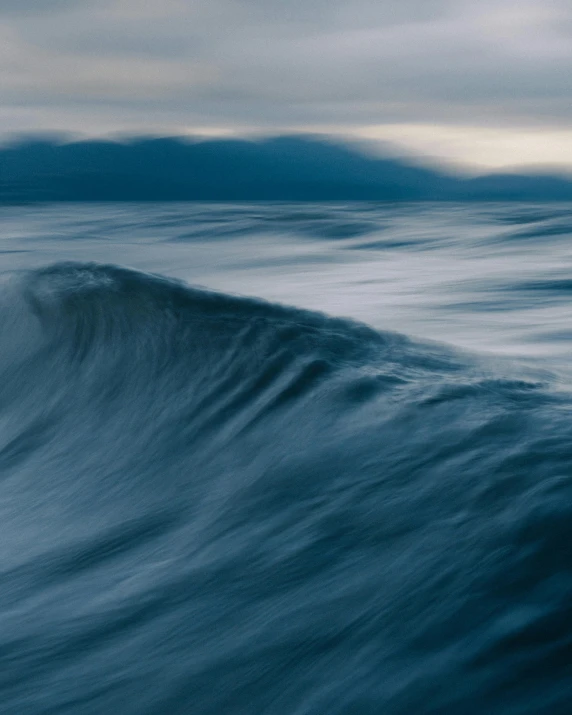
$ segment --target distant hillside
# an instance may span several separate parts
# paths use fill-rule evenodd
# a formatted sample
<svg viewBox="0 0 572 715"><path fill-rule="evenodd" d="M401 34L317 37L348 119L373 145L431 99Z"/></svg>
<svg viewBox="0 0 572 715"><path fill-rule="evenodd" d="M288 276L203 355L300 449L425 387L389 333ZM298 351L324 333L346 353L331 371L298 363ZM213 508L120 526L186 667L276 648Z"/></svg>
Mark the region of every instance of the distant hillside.
<svg viewBox="0 0 572 715"><path fill-rule="evenodd" d="M398 160L369 157L350 147L330 141L304 137L279 137L260 141L228 140L191 141L177 138L136 138L124 143L98 140L64 143L47 140L25 140L0 149L0 203L50 201L92 201L283 200L287 201L354 200L414 201L425 200L572 200L572 181L557 177L502 174L465 179Z"/></svg>

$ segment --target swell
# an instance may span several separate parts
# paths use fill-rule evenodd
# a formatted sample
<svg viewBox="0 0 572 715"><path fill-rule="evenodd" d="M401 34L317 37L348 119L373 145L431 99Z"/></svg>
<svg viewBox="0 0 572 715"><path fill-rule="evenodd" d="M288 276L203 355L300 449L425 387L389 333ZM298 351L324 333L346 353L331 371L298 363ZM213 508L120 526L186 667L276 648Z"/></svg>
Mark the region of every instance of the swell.
<svg viewBox="0 0 572 715"><path fill-rule="evenodd" d="M164 404L171 396L178 404L169 404L168 411L185 406L185 422L199 433L223 427L226 423L249 410L268 410L295 396L300 399L319 382L346 365L361 365L377 351L391 352L392 346L405 342L397 336L381 335L363 326L294 309L197 290L173 281L112 266L61 264L29 274L23 282L22 295L39 327L40 336L26 357L28 378L38 377L45 390L53 382L56 393L72 380L81 381L81 392L75 395L106 411L127 399L139 402L153 399ZM13 361L4 367L9 373L22 368ZM45 382L46 372L53 379Z"/></svg>
<svg viewBox="0 0 572 715"><path fill-rule="evenodd" d="M318 314L205 291L114 266L61 264L21 275L5 289L0 307L4 351L0 360L0 507L4 547L0 555L0 690L5 713L309 713L567 713L572 692L568 674L572 630L570 561L572 436L569 390L551 375L453 351Z"/></svg>
<svg viewBox="0 0 572 715"><path fill-rule="evenodd" d="M191 288L179 282L117 267L92 264L59 264L27 274L18 288L33 319L39 326L39 334L25 355L27 378L39 377L42 390L54 383L56 392L74 380L81 380L81 391L75 396L87 398L90 408L112 406L116 409L118 401L175 398L168 411L185 403L187 422L200 422L200 432L211 426L217 430L238 414L269 411L291 400L302 400L322 382L331 382L349 370L374 372L380 381L391 379L398 372L402 381L410 374L413 380L426 370L450 372L459 369L457 356L425 346L421 348L397 333L379 333L364 325L298 309ZM4 367L8 373L21 369L21 364L14 360Z"/></svg>

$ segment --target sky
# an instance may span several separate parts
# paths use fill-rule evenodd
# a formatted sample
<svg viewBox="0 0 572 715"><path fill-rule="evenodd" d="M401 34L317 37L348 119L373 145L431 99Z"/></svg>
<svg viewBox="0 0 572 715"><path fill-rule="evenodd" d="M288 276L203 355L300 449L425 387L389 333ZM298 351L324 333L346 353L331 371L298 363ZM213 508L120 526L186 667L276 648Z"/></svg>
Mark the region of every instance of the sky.
<svg viewBox="0 0 572 715"><path fill-rule="evenodd" d="M228 135L262 135L297 132L327 133L370 142L370 146L383 148L386 141L417 153L479 168L539 164L572 167L572 0L0 0L0 136L25 131L58 131L92 135L126 133Z"/></svg>

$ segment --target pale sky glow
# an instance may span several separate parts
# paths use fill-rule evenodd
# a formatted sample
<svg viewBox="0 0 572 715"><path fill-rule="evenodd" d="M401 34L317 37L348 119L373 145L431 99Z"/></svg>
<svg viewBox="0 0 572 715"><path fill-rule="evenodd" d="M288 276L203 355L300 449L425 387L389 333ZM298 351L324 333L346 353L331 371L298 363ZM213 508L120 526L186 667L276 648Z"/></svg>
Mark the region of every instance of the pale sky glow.
<svg viewBox="0 0 572 715"><path fill-rule="evenodd" d="M354 132L359 136L368 139L388 141L430 157L437 157L454 162L458 161L465 162L479 168L492 168L509 167L514 164L527 165L546 165L552 167L562 167L568 171L572 168L572 129L528 128L530 129L498 127L443 126L416 124L388 125L365 127Z"/></svg>
<svg viewBox="0 0 572 715"><path fill-rule="evenodd" d="M281 0L0 0L0 134L25 131L70 131L84 135L126 133L268 134L298 131L329 132L371 140L390 141L416 152L482 168L533 164L572 167L572 3L568 0Z"/></svg>

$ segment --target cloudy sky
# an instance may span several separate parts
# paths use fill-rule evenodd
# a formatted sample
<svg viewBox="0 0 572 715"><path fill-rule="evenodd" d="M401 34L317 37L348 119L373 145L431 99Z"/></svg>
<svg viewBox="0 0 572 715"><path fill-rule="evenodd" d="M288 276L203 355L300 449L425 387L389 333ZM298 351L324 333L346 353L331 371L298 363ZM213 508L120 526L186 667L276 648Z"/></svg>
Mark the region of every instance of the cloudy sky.
<svg viewBox="0 0 572 715"><path fill-rule="evenodd" d="M539 163L572 165L572 0L0 0L0 134L29 130L52 130L99 134L127 132L226 134L272 133L298 131L325 132L378 141L390 141L428 155L485 166Z"/></svg>

